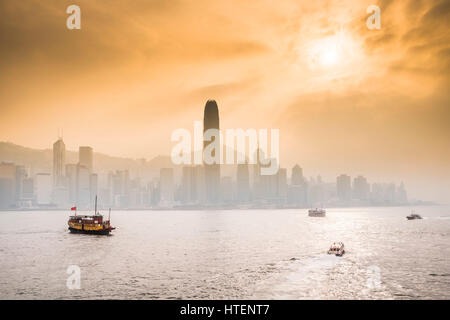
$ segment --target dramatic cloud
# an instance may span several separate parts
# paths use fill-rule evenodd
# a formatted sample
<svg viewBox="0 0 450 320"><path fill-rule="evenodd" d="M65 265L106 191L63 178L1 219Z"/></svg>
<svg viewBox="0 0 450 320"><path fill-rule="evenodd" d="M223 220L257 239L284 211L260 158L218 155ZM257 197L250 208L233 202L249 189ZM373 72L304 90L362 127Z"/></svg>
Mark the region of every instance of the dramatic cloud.
<svg viewBox="0 0 450 320"><path fill-rule="evenodd" d="M348 0L304 1L293 0L161 1L80 0L82 30L67 30L66 25L66 7L74 2L63 0L0 1L0 39L2 46L0 53L0 128L0 139L34 147L49 147L55 138L58 128L64 128L65 142L71 150L82 144L92 145L96 150L122 156L149 157L170 152L170 132L179 127L192 128L192 121L201 119L205 101L212 98L218 100L222 128L280 128L282 165L290 166L299 161L307 175L323 174L327 180L342 172L368 175L371 180L404 180L414 196L432 199L448 199L450 175L450 95L450 2L445 0L374 1L381 9L381 30L367 30L367 2Z"/></svg>

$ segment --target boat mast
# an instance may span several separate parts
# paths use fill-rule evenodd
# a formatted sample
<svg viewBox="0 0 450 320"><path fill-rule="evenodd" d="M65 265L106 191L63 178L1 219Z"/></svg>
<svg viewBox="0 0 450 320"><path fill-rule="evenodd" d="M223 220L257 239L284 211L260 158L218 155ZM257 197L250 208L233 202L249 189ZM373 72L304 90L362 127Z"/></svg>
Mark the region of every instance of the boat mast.
<svg viewBox="0 0 450 320"><path fill-rule="evenodd" d="M94 215L97 215L97 196L96 194L95 201L95 210Z"/></svg>
<svg viewBox="0 0 450 320"><path fill-rule="evenodd" d="M108 222L110 222L110 218L111 208L109 208Z"/></svg>

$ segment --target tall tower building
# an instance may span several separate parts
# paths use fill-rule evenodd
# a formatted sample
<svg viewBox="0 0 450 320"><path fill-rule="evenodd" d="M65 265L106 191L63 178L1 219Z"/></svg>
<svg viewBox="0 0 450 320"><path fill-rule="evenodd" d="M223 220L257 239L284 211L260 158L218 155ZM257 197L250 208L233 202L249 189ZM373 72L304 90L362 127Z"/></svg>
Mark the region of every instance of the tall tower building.
<svg viewBox="0 0 450 320"><path fill-rule="evenodd" d="M287 193L288 201L289 203L298 207L302 207L306 206L307 202L307 195L308 191L306 179L303 175L303 171L301 167L297 164L292 168L291 181L291 186L289 186Z"/></svg>
<svg viewBox="0 0 450 320"><path fill-rule="evenodd" d="M343 174L342 174L336 178L336 181L337 195L341 201L347 201L351 200L352 195L351 182L351 177L347 175Z"/></svg>
<svg viewBox="0 0 450 320"><path fill-rule="evenodd" d="M303 172L302 168L297 164L292 168L291 183L293 185L300 185L304 183L304 179Z"/></svg>
<svg viewBox="0 0 450 320"><path fill-rule="evenodd" d="M205 169L206 195L206 201L211 204L218 203L220 198L220 164L216 163L210 164L204 163ZM208 100L205 106L204 113L204 133L209 129L220 129L219 124L219 114L218 107L216 101L212 100ZM203 150L212 143L217 143L218 148L215 149L219 154L215 154L215 150L210 155L220 160L220 140L215 142L215 137L212 137L210 142L205 140L204 139Z"/></svg>
<svg viewBox="0 0 450 320"><path fill-rule="evenodd" d="M55 187L59 187L64 186L65 166L65 154L66 150L65 145L61 137L53 144L53 186Z"/></svg>
<svg viewBox="0 0 450 320"><path fill-rule="evenodd" d="M80 146L79 149L79 165L84 167L88 169L91 174L93 171L93 150L91 147L85 146Z"/></svg>
<svg viewBox="0 0 450 320"><path fill-rule="evenodd" d="M362 176L356 176L358 177L354 178L353 186L354 198L361 200L367 200L369 195L370 190L370 186L368 183L366 178ZM394 185L394 189L395 191L395 187Z"/></svg>

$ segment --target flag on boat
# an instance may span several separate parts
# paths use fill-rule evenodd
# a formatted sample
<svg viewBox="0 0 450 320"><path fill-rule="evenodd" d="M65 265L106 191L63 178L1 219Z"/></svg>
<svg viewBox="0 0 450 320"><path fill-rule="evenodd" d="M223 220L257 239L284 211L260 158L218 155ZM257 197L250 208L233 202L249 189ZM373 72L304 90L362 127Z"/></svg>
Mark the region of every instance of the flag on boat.
<svg viewBox="0 0 450 320"><path fill-rule="evenodd" d="M73 207L72 206L71 211L76 211L77 209L77 207Z"/></svg>

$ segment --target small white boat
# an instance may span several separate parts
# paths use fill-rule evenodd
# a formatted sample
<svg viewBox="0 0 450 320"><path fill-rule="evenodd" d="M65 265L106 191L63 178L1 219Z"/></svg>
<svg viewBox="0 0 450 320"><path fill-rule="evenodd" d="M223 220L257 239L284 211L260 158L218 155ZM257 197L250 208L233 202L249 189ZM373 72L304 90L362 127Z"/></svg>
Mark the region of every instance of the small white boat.
<svg viewBox="0 0 450 320"><path fill-rule="evenodd" d="M344 248L344 244L341 242L333 243L328 251L328 254L333 254L337 256L342 256L345 252Z"/></svg>
<svg viewBox="0 0 450 320"><path fill-rule="evenodd" d="M326 213L327 212L323 209L320 209L317 208L313 209L309 209L308 212L308 216L313 217L325 217Z"/></svg>

